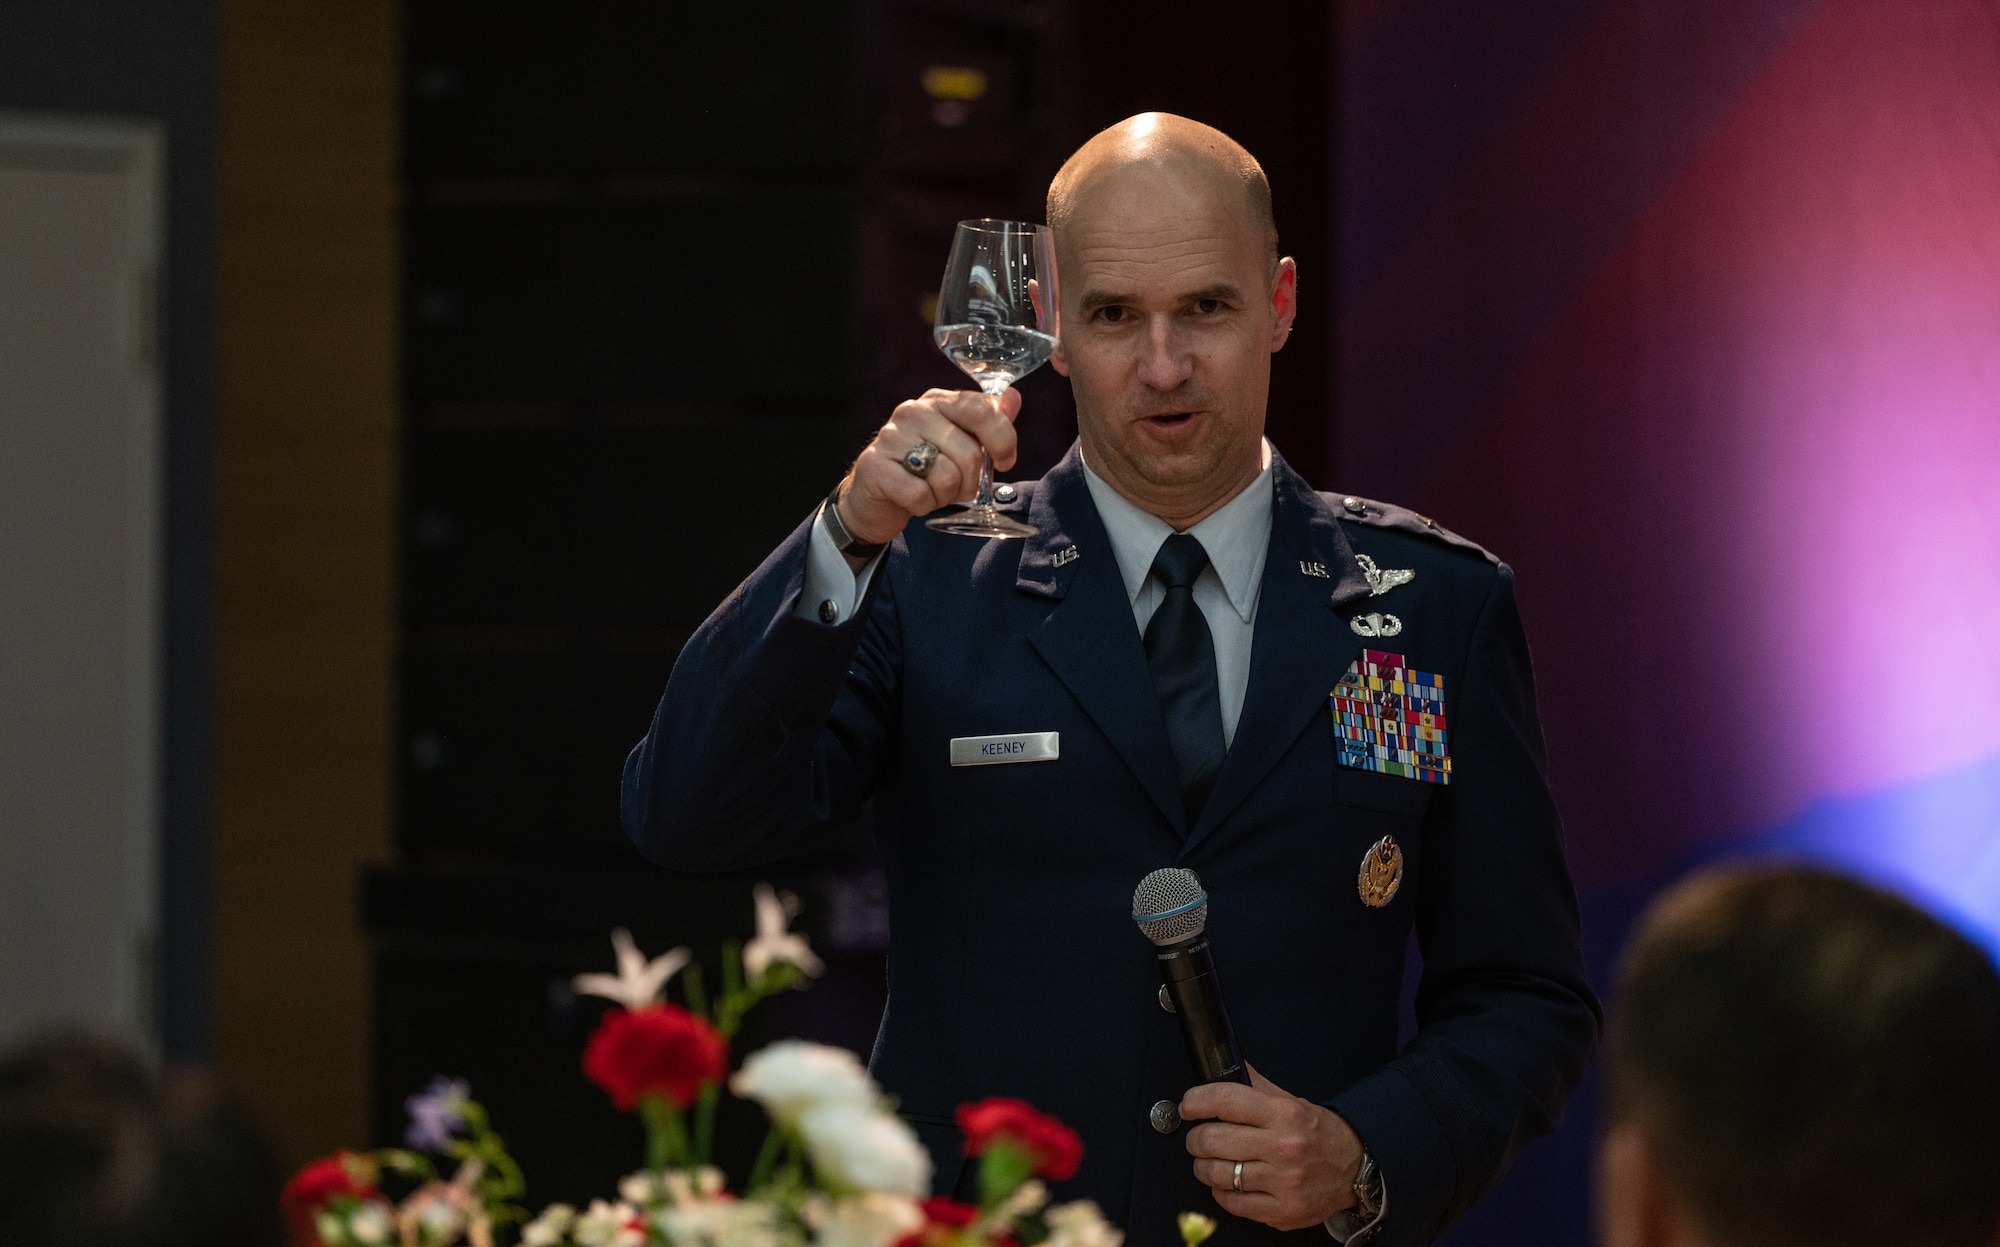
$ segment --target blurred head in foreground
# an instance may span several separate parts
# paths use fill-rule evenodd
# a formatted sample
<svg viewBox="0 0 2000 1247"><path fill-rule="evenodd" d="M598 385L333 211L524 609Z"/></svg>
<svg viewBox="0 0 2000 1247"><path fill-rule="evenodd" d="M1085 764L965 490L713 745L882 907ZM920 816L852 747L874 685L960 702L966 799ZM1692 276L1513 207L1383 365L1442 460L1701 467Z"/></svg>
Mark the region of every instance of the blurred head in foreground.
<svg viewBox="0 0 2000 1247"><path fill-rule="evenodd" d="M208 1081L192 1076L156 1077L139 1055L116 1041L72 1034L39 1041L0 1058L0 1242L9 1247L264 1247L278 1242L277 1179L260 1140L246 1120L221 1101Z"/></svg>
<svg viewBox="0 0 2000 1247"><path fill-rule="evenodd" d="M1599 1152L1599 1219L1604 1247L1987 1247L2000 1242L2000 978L1982 951L1908 904L1849 879L1805 868L1705 872L1669 891L1645 917L1627 955L1610 1033L1611 1122Z"/></svg>

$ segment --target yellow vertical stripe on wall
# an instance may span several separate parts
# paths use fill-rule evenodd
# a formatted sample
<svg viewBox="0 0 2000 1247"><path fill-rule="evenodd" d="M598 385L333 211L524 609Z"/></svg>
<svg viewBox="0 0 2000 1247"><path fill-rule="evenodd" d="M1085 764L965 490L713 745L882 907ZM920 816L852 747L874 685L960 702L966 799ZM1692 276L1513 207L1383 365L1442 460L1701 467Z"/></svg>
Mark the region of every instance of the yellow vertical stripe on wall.
<svg viewBox="0 0 2000 1247"><path fill-rule="evenodd" d="M366 1141L370 979L355 895L359 867L388 856L391 798L396 389L397 6L388 0L228 0L221 6L218 343L213 1033L217 1069L262 1118L286 1163Z"/></svg>

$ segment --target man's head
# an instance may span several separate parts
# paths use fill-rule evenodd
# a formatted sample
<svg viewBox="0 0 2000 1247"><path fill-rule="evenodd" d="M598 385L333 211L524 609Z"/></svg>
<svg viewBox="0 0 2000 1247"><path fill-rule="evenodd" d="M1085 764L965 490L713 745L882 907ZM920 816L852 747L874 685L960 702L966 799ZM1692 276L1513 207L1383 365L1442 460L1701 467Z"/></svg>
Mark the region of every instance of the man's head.
<svg viewBox="0 0 2000 1247"><path fill-rule="evenodd" d="M1991 1247L2000 1231L2000 981L1981 951L1919 910L1852 880L1815 870L1787 868L1709 872L1677 886L1649 911L1628 953L1610 1032L1611 1121L1599 1153L1600 1219L1605 1247L1704 1244L1714 1247Z"/></svg>
<svg viewBox="0 0 2000 1247"><path fill-rule="evenodd" d="M1256 161L1236 142L1213 128L1170 114L1148 113L1123 121L1088 140L1060 169L1048 190L1048 220L1056 235L1062 299L1062 343L1055 366L1073 382L1083 447L1092 468L1134 502L1183 529L1228 500L1259 471L1271 355L1285 343L1296 310L1293 261L1278 258L1268 183Z"/></svg>

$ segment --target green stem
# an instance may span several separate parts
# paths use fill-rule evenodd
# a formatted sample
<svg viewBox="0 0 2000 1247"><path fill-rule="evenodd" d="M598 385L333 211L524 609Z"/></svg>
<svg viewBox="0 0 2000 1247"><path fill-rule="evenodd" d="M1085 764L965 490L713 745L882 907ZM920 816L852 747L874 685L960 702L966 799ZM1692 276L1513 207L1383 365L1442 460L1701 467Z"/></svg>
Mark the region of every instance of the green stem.
<svg viewBox="0 0 2000 1247"><path fill-rule="evenodd" d="M683 1166L686 1162L688 1142L679 1109L665 1097L655 1094L643 1097L640 1102L641 1115L647 1130L647 1167L656 1172Z"/></svg>
<svg viewBox="0 0 2000 1247"><path fill-rule="evenodd" d="M720 1083L708 1082L703 1085L697 1102L693 1161L697 1164L706 1164L710 1162L713 1152L713 1141L716 1113L720 1090Z"/></svg>
<svg viewBox="0 0 2000 1247"><path fill-rule="evenodd" d="M705 1018L711 1018L700 965L696 963L690 963L681 974L681 980L689 1008L692 1012Z"/></svg>
<svg viewBox="0 0 2000 1247"><path fill-rule="evenodd" d="M784 1130L774 1125L768 1132L761 1146L749 1178L741 1194L748 1198L761 1190L770 1179L784 1141Z"/></svg>

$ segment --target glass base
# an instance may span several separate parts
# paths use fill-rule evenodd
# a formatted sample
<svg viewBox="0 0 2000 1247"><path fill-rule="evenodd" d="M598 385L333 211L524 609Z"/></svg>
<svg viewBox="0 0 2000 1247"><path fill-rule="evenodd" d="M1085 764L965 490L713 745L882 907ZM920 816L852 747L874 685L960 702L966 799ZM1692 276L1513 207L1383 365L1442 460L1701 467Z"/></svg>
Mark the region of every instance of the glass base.
<svg viewBox="0 0 2000 1247"><path fill-rule="evenodd" d="M1023 538L1035 535L1038 529L1011 518L989 504L984 506L974 504L963 511L929 520L926 526L933 530L978 538L999 539Z"/></svg>

